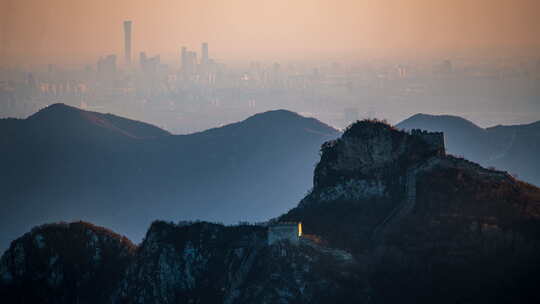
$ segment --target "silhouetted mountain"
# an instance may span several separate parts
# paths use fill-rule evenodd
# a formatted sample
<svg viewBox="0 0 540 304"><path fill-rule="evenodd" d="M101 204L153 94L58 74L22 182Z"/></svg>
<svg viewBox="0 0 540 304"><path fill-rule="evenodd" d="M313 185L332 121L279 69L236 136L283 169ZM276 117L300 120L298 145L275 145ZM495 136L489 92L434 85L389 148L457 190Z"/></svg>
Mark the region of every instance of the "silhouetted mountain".
<svg viewBox="0 0 540 304"><path fill-rule="evenodd" d="M488 133L492 140L499 143L499 152L492 156L487 165L503 169L517 175L522 179L540 186L540 162L538 161L540 153L540 121L531 124L508 126L499 126L487 128Z"/></svg>
<svg viewBox="0 0 540 304"><path fill-rule="evenodd" d="M540 162L537 161L540 154L540 121L531 124L504 126L497 126L484 129L465 119L454 116L417 114L396 125L398 127L406 130L419 129L444 132L449 153L462 156L486 166L491 166L516 174L525 181L540 185Z"/></svg>
<svg viewBox="0 0 540 304"><path fill-rule="evenodd" d="M322 146L320 161L315 168L313 188L296 207L277 219L281 221L302 221L303 237L295 243L285 239L268 245L267 225L226 226L201 222L172 224L158 220L151 225L143 242L132 252L128 242L118 242L121 238L115 237L108 243L94 241L95 227L87 234L77 229L53 234L49 229L39 228L13 242L0 261L0 291L4 291L4 298L14 302L26 299L58 299L57 303L69 303L57 295L64 293L84 304L99 300L103 303L451 303L538 303L537 280L540 274L540 189L516 179L504 172L484 168L465 159L445 155L441 133L416 132L406 133L379 121L360 121L349 127L339 139L327 142ZM111 245L116 246L107 260L129 261L112 268L106 289L100 290L100 284L88 284L107 262L87 256L95 256ZM75 250L58 242L59 237L73 241ZM92 294L92 287L100 298L81 297ZM81 293L73 292L73 285L82 286ZM126 269L122 276L118 276L118 269Z"/></svg>
<svg viewBox="0 0 540 304"><path fill-rule="evenodd" d="M68 135L77 136L93 136L98 137L107 134L111 136L138 138L150 138L170 135L168 132L149 124L127 119L111 114L105 114L81 110L64 104L54 104L45 108L30 116L26 119L27 124L37 129L42 133L49 132L48 136L55 135L59 135L64 136Z"/></svg>
<svg viewBox="0 0 540 304"><path fill-rule="evenodd" d="M228 222L261 220L278 214L294 205L309 187L309 177L317 158L317 150L321 143L338 135L336 130L311 118L306 118L284 110L262 113L249 118L244 121L198 133L186 135L172 135L153 126L112 115L85 111L57 103L44 109L26 119L0 119L0 149L2 150L0 184L4 212L0 226L0 248L5 248L15 236L41 222L78 220L83 219L107 226L140 240L147 225L156 217L175 221L196 218Z"/></svg>

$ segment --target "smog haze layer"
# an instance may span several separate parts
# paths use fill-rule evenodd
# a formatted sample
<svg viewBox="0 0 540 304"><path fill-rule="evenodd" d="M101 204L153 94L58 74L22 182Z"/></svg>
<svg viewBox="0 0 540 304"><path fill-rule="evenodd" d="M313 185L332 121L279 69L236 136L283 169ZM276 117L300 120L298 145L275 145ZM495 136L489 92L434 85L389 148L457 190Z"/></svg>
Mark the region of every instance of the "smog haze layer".
<svg viewBox="0 0 540 304"><path fill-rule="evenodd" d="M133 49L135 54L141 51L161 54L164 61L173 62L177 57L181 46L197 47L201 41L209 42L221 61L258 60L305 60L335 58L360 59L367 56L380 56L443 55L461 53L499 53L521 55L534 54L540 47L540 2L533 0L460 0L448 1L414 0L381 1L367 0L274 0L270 1L252 0L213 1L207 0L161 0L151 1L135 0L97 1L47 0L0 0L0 64L39 64L43 63L68 64L93 62L102 54L122 52L122 20L133 20Z"/></svg>

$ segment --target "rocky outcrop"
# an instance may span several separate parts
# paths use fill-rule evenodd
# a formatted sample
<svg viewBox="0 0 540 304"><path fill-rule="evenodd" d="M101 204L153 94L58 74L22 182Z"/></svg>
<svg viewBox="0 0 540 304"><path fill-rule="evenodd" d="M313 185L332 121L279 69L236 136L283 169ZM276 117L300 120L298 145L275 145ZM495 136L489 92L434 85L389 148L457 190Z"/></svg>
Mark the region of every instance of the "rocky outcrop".
<svg viewBox="0 0 540 304"><path fill-rule="evenodd" d="M414 136L396 129L386 123L374 120L359 122L350 126L339 139L325 143L321 149L321 160L316 167L314 176L313 189L307 197L300 203L299 207L303 207L307 204L339 200L388 199L397 200L404 195L404 178L409 170L430 158L441 154L439 148L434 149L422 136Z"/></svg>
<svg viewBox="0 0 540 304"><path fill-rule="evenodd" d="M353 177L371 180L380 180L384 177L392 174L403 173L407 168L424 159L437 153L430 145L419 136L414 136L398 130L383 122L377 121L362 121L350 126L339 139L325 143L321 149L321 160L316 167L314 177L314 188L319 189L334 186Z"/></svg>

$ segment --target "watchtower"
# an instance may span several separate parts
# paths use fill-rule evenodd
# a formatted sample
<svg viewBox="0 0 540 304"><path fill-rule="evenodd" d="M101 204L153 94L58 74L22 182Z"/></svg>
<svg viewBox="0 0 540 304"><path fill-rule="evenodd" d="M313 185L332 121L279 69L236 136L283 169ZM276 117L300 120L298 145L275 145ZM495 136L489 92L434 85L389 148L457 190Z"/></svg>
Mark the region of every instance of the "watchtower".
<svg viewBox="0 0 540 304"><path fill-rule="evenodd" d="M271 245L281 240L287 240L294 244L298 243L299 239L302 235L302 226L301 222L277 222L279 223L270 224L268 227L268 245Z"/></svg>
<svg viewBox="0 0 540 304"><path fill-rule="evenodd" d="M424 141L428 145L430 149L437 152L440 156L445 154L445 147L444 136L443 132L429 132L424 130L418 129L411 129L411 135L419 138Z"/></svg>

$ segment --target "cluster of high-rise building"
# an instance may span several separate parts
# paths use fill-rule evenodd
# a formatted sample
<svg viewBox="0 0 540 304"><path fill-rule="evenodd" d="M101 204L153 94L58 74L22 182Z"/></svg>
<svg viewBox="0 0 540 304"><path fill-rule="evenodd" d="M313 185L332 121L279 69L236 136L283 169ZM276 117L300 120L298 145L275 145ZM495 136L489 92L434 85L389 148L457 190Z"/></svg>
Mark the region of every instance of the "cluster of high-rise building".
<svg viewBox="0 0 540 304"><path fill-rule="evenodd" d="M211 84L215 82L215 75L217 71L217 66L214 60L209 57L209 50L208 43L204 42L201 45L200 59L198 61L197 52L189 50L186 46L182 46L180 58L181 66L181 75L183 80L188 81L195 81L203 83Z"/></svg>
<svg viewBox="0 0 540 304"><path fill-rule="evenodd" d="M201 43L200 55L184 46L181 47L180 56L180 67L178 78L185 82L193 82L211 84L215 82L215 78L218 66L214 60L209 57L209 46L207 42ZM123 62L125 67L130 71L137 67L133 65L132 54L133 51L132 46L133 23L130 19L123 22L124 44L124 53ZM118 69L117 67L118 63L116 55L110 54L99 58L97 64L97 71L99 75L105 79L109 79L113 78ZM160 70L166 70L166 66L162 64L160 55L148 56L146 52L142 51L139 54L139 68L144 73L155 73Z"/></svg>
<svg viewBox="0 0 540 304"><path fill-rule="evenodd" d="M428 111L432 104L445 104L459 92L463 110L478 100L517 100L521 98L525 102L533 96L540 96L540 60L532 58L527 61L512 57L489 61L481 58L410 61L369 60L345 63L331 62L255 62L235 68L217 62L210 57L209 45L205 42L196 50L181 46L174 62L165 64L159 54L149 54L143 50L134 58L133 51L133 21L123 21L123 56L112 54L100 57L95 65L76 68L50 64L39 68L0 68L0 117L23 117L51 103L60 102L93 110L111 112L150 122L178 133L192 132L242 119L251 114L269 109L284 108L315 116L340 128L354 120L383 114L386 118L403 117L402 112L419 105L422 111Z"/></svg>

